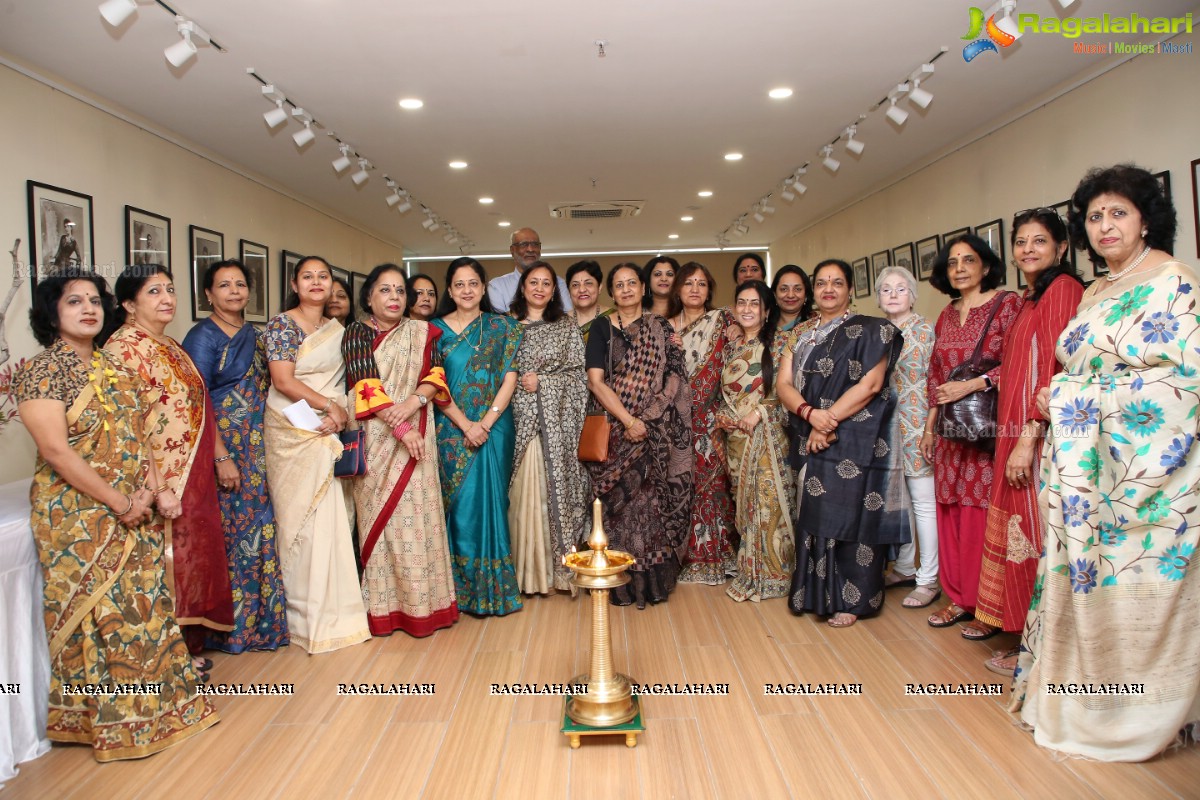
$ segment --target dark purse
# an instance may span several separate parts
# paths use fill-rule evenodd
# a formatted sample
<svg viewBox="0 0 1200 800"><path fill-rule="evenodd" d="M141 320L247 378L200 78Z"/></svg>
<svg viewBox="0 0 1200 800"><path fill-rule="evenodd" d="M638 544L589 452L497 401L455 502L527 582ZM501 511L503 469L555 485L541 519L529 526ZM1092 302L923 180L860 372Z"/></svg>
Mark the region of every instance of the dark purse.
<svg viewBox="0 0 1200 800"><path fill-rule="evenodd" d="M944 438L967 443L989 452L993 451L997 429L997 391L974 391L954 402L940 405L937 432ZM992 323L1003 301L997 300L989 316L971 359L953 368L946 381L965 381L981 377L999 365L1000 361L993 359L981 360L983 346L989 334Z"/></svg>
<svg viewBox="0 0 1200 800"><path fill-rule="evenodd" d="M368 471L365 449L365 432L361 429L355 430L344 430L338 435L343 447L342 458L334 463L334 476L340 478L353 478L367 475Z"/></svg>
<svg viewBox="0 0 1200 800"><path fill-rule="evenodd" d="M580 438L577 455L580 462L603 463L607 461L611 424L607 413L593 396L590 401L591 407L585 419ZM611 331L606 357L606 378L611 372Z"/></svg>

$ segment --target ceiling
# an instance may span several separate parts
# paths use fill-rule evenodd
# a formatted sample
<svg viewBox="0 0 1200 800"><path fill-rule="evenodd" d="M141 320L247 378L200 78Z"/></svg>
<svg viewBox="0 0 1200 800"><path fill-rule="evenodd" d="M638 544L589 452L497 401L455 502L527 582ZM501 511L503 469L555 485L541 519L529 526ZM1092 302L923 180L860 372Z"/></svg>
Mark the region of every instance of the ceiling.
<svg viewBox="0 0 1200 800"><path fill-rule="evenodd" d="M962 55L970 2L870 0L615 0L594 4L537 0L458 0L423 4L390 0L165 0L207 32L227 53L205 46L179 70L166 63L162 48L179 39L170 13L148 0L120 28L109 28L96 10L100 0L6 0L0 3L0 50L116 103L338 214L419 256L457 254L458 249L421 226L420 204L403 216L385 205L385 174L456 229L477 253L505 251L510 231L525 225L537 228L548 252L707 247L769 192L776 210L729 246L763 245L811 223L1057 85L1097 66L1097 57L1072 53L1072 40L1049 34L1025 35L1013 46L966 63ZM858 128L867 149L857 157L836 144L837 174L821 168L819 150L943 47L948 49L923 87L936 96L927 110L901 100L911 116L901 128L873 110ZM299 150L292 141L296 121L272 131L261 115L272 108L249 67L320 122L316 142ZM552 203L642 201L645 210L631 219L582 221L550 218ZM1130 13L1129 4L1111 0L1079 0L1065 13L1056 0L1019 0L1018 13L1080 17ZM374 164L370 180L359 186L330 167L339 151L326 133L331 130ZM1135 7L1143 16L1177 16L1193 9L1195 0L1142 0ZM789 204L778 192L782 179L808 161L807 193ZM425 107L411 112L397 107L402 97L420 97ZM795 90L790 99L772 100L766 92L782 85ZM465 170L448 168L454 158L470 162ZM733 163L722 157L735 150L745 156ZM1084 37L1076 41L1109 41L1114 36Z"/></svg>

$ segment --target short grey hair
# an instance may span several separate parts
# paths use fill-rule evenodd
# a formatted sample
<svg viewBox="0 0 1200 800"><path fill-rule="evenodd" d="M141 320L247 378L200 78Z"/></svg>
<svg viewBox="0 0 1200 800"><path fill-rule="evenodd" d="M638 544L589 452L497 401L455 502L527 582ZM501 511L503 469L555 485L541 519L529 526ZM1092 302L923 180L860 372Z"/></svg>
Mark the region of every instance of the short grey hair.
<svg viewBox="0 0 1200 800"><path fill-rule="evenodd" d="M894 266L888 266L881 270L875 280L875 292L877 303L882 309L880 288L885 278L894 275L899 275L903 277L907 286L911 303L910 304L910 309L914 307L917 299L918 288L916 279L912 272L902 267Z"/></svg>

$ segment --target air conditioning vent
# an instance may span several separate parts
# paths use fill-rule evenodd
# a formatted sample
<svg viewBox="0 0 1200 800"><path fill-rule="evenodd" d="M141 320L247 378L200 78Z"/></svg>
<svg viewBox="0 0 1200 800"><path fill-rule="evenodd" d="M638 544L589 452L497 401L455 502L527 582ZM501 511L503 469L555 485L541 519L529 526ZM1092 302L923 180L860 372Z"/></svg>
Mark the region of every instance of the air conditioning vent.
<svg viewBox="0 0 1200 800"><path fill-rule="evenodd" d="M550 216L555 219L599 220L604 219L620 219L634 217L641 213L645 201L613 201L591 202L576 201L555 203L550 205Z"/></svg>

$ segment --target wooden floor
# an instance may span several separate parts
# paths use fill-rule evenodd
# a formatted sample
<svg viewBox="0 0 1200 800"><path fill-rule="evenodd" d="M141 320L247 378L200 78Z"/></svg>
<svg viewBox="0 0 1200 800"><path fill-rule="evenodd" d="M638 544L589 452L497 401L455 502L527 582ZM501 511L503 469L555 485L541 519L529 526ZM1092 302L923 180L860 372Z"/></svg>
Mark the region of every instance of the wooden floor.
<svg viewBox="0 0 1200 800"><path fill-rule="evenodd" d="M644 610L612 609L616 666L642 682L729 683L729 697L645 697L646 731L636 748L628 749L621 738L586 739L573 751L560 731L561 698L489 696L490 683L565 682L586 668L588 601L559 596L527 600L524 610L507 618L469 619L422 641L399 634L328 654L311 657L295 646L282 652L215 656L214 682L295 682L294 697L220 699L221 724L174 748L142 761L97 765L83 746L55 746L48 755L24 765L2 794L8 798L338 798L622 798L963 798L1200 797L1200 748L1191 747L1143 764L1110 765L1077 760L1057 760L1017 726L994 697L905 697L905 682L1000 682L981 664L998 642L968 643L955 630L931 630L923 612L901 609L894 589L882 615L845 630L831 630L814 616L792 617L783 600L737 604L718 587L680 585L667 604ZM345 682L436 683L433 697L338 697L335 686ZM767 697L763 683L852 682L863 684L862 697Z"/></svg>

